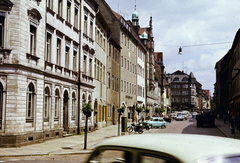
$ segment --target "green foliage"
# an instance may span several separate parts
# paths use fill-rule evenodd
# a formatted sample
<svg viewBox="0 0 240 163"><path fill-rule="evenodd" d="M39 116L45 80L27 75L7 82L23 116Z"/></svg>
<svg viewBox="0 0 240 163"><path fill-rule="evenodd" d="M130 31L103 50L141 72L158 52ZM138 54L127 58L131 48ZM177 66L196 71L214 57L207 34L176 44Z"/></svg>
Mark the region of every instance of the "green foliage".
<svg viewBox="0 0 240 163"><path fill-rule="evenodd" d="M158 109L156 106L155 111L155 113L160 113L159 107Z"/></svg>
<svg viewBox="0 0 240 163"><path fill-rule="evenodd" d="M88 117L90 117L93 110L92 111L91 104L87 103L85 103L82 108L82 110L83 114L87 116Z"/></svg>
<svg viewBox="0 0 240 163"><path fill-rule="evenodd" d="M161 113L166 111L165 110L161 108L159 108L159 112Z"/></svg>
<svg viewBox="0 0 240 163"><path fill-rule="evenodd" d="M170 111L170 109L171 108L167 107L167 111Z"/></svg>
<svg viewBox="0 0 240 163"><path fill-rule="evenodd" d="M123 106L117 109L117 110L119 114L120 114L124 113L125 109L125 106Z"/></svg>
<svg viewBox="0 0 240 163"><path fill-rule="evenodd" d="M176 109L172 109L172 113L174 111L176 111Z"/></svg>
<svg viewBox="0 0 240 163"><path fill-rule="evenodd" d="M143 107L140 107L136 106L136 110L138 113L139 115L140 111L141 113L143 109L141 108Z"/></svg>
<svg viewBox="0 0 240 163"><path fill-rule="evenodd" d="M150 111L149 107L148 109L147 107L145 110L146 113L149 113Z"/></svg>

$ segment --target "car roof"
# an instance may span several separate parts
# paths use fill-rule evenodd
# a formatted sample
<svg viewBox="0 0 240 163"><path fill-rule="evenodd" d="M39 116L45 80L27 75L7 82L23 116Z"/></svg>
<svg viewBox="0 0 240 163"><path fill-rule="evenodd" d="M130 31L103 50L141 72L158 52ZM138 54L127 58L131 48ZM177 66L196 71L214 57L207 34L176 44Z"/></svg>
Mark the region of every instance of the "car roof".
<svg viewBox="0 0 240 163"><path fill-rule="evenodd" d="M163 133L159 134L151 134L133 135L123 136L112 138L106 140L97 146L114 146L123 147L136 148L166 153L171 155L183 162L194 162L200 159L204 159L210 157L237 154L240 155L240 141L235 139L213 136L196 135L188 134L168 134Z"/></svg>

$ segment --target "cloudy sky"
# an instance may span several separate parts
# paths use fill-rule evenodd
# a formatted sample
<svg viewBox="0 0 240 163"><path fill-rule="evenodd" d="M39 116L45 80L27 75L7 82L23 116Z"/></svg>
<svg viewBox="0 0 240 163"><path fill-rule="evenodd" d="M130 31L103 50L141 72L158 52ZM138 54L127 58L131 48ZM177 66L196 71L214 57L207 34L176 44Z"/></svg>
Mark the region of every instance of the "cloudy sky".
<svg viewBox="0 0 240 163"><path fill-rule="evenodd" d="M139 15L140 23L141 28L149 26L149 20L151 15L153 19L153 27L155 46L155 52L163 52L164 58L164 62L166 73L172 73L178 70L183 70L186 74L192 72L196 78L202 85L202 89L209 89L212 96L214 89L214 84L216 81L215 68L215 63L225 55L231 47L235 35L240 26L240 13L239 8L240 4L239 0L178 0L136 0L136 8ZM127 20L131 19L132 14L135 8L135 0L105 0L113 10L119 13ZM177 54L180 46L182 47L182 55Z"/></svg>

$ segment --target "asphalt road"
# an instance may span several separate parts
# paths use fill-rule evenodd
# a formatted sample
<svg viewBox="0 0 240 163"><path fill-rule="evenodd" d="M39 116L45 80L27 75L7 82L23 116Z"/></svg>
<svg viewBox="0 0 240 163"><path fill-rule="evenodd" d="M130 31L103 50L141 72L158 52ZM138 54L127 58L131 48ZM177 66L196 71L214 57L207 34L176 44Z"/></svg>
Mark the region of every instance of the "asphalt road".
<svg viewBox="0 0 240 163"><path fill-rule="evenodd" d="M155 128L148 130L144 130L143 134L160 133L174 133L193 134L208 135L215 136L219 136L224 137L224 136L217 128L201 127L203 128L196 127L196 126L193 119L192 118L188 118L188 120L182 121L174 121L170 123L169 122L167 127L163 129L159 128ZM88 154L81 154L77 155L58 155L38 156L19 157L11 158L2 158L0 159L0 163L2 162L15 163L28 163L33 162L37 163L52 162L61 163L68 162L72 163L79 162L84 162L84 161L88 156ZM134 132L130 134L139 134L136 132Z"/></svg>

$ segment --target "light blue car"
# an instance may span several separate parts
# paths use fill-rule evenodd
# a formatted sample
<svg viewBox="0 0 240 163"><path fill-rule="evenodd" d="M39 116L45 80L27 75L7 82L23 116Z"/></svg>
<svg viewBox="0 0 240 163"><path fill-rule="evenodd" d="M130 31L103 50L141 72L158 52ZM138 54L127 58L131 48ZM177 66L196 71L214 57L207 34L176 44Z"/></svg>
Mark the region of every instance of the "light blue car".
<svg viewBox="0 0 240 163"><path fill-rule="evenodd" d="M149 120L145 121L145 122L149 124L149 128L158 127L156 128L161 127L162 128L166 128L167 124L167 122L162 119L164 118L158 117L151 117Z"/></svg>

